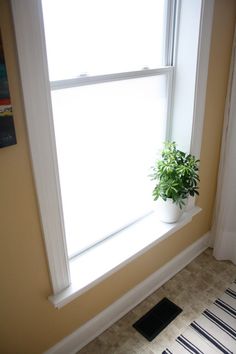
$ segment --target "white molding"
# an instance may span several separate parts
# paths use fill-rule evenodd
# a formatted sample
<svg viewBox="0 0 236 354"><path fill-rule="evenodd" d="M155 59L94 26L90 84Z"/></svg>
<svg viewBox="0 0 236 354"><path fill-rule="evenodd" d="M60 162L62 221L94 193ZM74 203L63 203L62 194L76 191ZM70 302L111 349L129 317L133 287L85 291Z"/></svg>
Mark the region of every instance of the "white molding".
<svg viewBox="0 0 236 354"><path fill-rule="evenodd" d="M181 270L208 247L209 237L209 233L207 233L175 257L170 261L131 290L95 317L51 348L43 354L74 354L83 347L103 332L141 302L148 296L159 288L166 282Z"/></svg>
<svg viewBox="0 0 236 354"><path fill-rule="evenodd" d="M212 227L209 233L209 246L210 248L214 248L214 241L215 237Z"/></svg>
<svg viewBox="0 0 236 354"><path fill-rule="evenodd" d="M19 62L25 109L32 161L43 230L54 294L59 292L70 284L69 266L67 259L67 251L64 233L63 216L61 202L60 191L53 122L47 66L46 51L43 31L41 1L37 0L11 0Z"/></svg>

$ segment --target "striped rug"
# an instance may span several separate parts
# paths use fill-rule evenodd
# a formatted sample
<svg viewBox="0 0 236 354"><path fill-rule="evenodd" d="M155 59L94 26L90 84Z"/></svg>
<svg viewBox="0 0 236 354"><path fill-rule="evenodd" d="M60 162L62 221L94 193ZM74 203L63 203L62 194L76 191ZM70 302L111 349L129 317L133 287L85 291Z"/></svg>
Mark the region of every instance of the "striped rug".
<svg viewBox="0 0 236 354"><path fill-rule="evenodd" d="M220 353L231 354L236 354L236 279L225 291L225 293L219 298L195 320L190 325L179 337L177 337L172 347L163 351L162 354L185 354L189 353L198 354L216 354Z"/></svg>

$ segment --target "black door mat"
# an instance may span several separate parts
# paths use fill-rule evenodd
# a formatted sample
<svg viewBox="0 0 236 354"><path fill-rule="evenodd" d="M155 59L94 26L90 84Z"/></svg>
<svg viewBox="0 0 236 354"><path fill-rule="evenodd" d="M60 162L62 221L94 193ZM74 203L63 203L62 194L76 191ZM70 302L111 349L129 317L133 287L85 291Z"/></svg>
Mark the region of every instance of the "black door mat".
<svg viewBox="0 0 236 354"><path fill-rule="evenodd" d="M166 298L164 298L150 310L136 322L132 326L148 340L151 341L171 322L182 312L182 309Z"/></svg>

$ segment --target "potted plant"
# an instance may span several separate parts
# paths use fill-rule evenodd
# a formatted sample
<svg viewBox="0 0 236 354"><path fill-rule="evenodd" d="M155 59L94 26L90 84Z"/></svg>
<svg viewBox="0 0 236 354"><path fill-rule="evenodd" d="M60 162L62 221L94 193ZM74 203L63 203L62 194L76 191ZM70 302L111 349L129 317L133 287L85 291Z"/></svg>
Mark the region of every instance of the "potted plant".
<svg viewBox="0 0 236 354"><path fill-rule="evenodd" d="M161 153L161 158L157 160L155 164L152 168L152 174L150 175L151 179L157 181L153 192L153 196L155 201L159 198L159 216L162 221L170 223L176 222L182 214L188 198L190 196L198 195L198 182L200 181L198 173L198 165L199 161L193 156L177 149L175 142L165 142L164 147Z"/></svg>

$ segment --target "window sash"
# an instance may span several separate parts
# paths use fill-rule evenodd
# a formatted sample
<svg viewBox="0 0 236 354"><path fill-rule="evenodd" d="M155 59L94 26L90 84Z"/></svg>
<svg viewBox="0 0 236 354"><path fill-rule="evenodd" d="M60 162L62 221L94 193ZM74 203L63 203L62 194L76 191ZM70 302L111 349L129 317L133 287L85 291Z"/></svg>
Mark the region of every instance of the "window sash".
<svg viewBox="0 0 236 354"><path fill-rule="evenodd" d="M160 22L161 29L156 28L156 27L151 30L151 33L146 33L144 28L140 27L140 23L138 26L137 31L133 32L129 25L128 26L133 37L133 39L130 39L131 43L133 42L134 47L142 48L145 43L150 42L150 47L158 48L158 43L154 38L161 38L162 45L159 49L161 53L160 55L163 59L159 62L157 59L158 55L157 53L150 53L153 57L152 63L149 63L147 57L147 63L145 59L143 63L141 62L135 66L131 65L130 70L127 66L127 70L123 65L124 71L132 71L142 69L160 67L160 65L167 66L173 64L173 58L174 36L176 17L177 0L162 0L160 6L161 4L160 12L156 8L157 13L151 13L151 22L157 23L154 18L158 19L158 16L164 16L159 18L158 25ZM68 60L64 58L61 64L62 68L56 70L60 71L65 65L65 69L64 73L59 71L54 77L58 77L59 80L70 79L79 75L83 76L85 72L91 76L93 68L86 67L82 68L79 67L80 63L80 57L83 57L83 53L89 52L89 48L86 44L83 48L84 43L83 36L74 38L75 46L67 48L67 50L71 50L74 54L74 58L78 60L72 64L72 67L75 66L75 71L73 68L71 74L68 74L65 64L66 61L70 62L70 59ZM51 28L49 24L50 19L53 18L53 9L49 6L48 10L46 3L42 0L42 7L44 10L45 23L44 25L46 36L46 44L49 54L48 60L49 66L49 77L52 74L52 80L53 82L53 75L51 71L54 71L55 65L53 54L51 50L55 49L56 53L59 50L58 56L62 49L52 47L54 42L52 36L57 36L59 30L59 36L61 27L56 20L55 26L55 30L51 33ZM87 16L87 21L83 24L82 16L75 19L73 16L73 13L70 13L65 10L62 15L59 9L59 19L63 16L70 16L70 21L68 25L70 32L71 30L74 34L76 29L83 33L83 25L85 26L92 21L92 17L85 13L85 16ZM132 22L132 17L134 17L134 26L135 24L135 16L142 22L144 21L150 8L146 5L141 12L137 11L137 15L135 15L135 10L128 9L128 12L123 8L122 14L117 13L114 20L118 19L127 13L128 13L129 22ZM119 66L117 72L115 68L110 68L110 72L106 70L99 72L99 69L96 74L96 70L94 71L95 75L100 75L114 73L118 73L122 71L122 64L119 71ZM130 46L126 49L121 46L121 49L116 42L117 39L115 34L114 39L115 46L114 51L118 48L121 55L126 53L126 50L129 52ZM90 38L90 30L87 27L88 37L88 41L90 39L92 47L97 48L97 42L100 43L100 39L94 42L94 37ZM126 33L125 37L121 30L119 30L122 40L118 42L122 43L126 41L127 35ZM64 40L67 44L67 40L64 34L67 35L67 31L62 31L61 36L63 41ZM94 22L96 25L96 20L100 18L99 11L98 9L98 14L95 15ZM110 19L108 12L104 21L106 24L106 19ZM76 28L76 23L81 23L81 27ZM80 50L80 54L78 58L77 58L78 52L78 47ZM119 1L115 2L119 8ZM97 59L97 65L99 65L99 57ZM102 43L99 52L102 52ZM115 25L120 26L120 22L118 25L115 20ZM105 53L106 52L108 45L104 49ZM141 29L141 33L138 32L139 27ZM107 53L106 57L109 58L109 53ZM132 15L129 10L134 11ZM87 59L85 58L89 63L89 56ZM99 28L101 27L101 23L99 23ZM111 23L111 34L112 32L112 25ZM106 38L106 32L103 37ZM132 58L132 50L130 54ZM109 62L107 62L108 68L109 66ZM158 1L155 5L154 6L158 5ZM104 58L105 63L107 58ZM114 12L112 16L110 17L114 16ZM161 18L164 20L162 22ZM116 60L114 56L114 61ZM93 61L93 66L95 63ZM152 6L152 3L149 5ZM125 55L122 56L125 58ZM72 4L73 7L73 1Z"/></svg>
<svg viewBox="0 0 236 354"><path fill-rule="evenodd" d="M83 123L80 128L76 125L78 124L77 120L73 121L74 112L79 118L80 110L75 108L76 114L73 109L73 114L70 114L68 110L64 110L64 106L60 106L63 101L63 96L58 91L59 98L54 97L53 93L58 94L54 91L52 91L52 98L55 120L54 124L55 128L58 153L59 170L61 181L61 186L62 196L64 211L64 219L66 230L66 234L68 245L69 257L77 255L90 248L92 243L94 245L116 234L122 229L127 227L134 223L136 219L137 221L152 210L152 204L150 203L145 210L143 207L142 213L140 207L140 213L135 214L131 213L126 215L130 215L130 218L119 217L121 222L119 226L114 219L114 225L108 229L104 228L104 234L98 226L97 235L97 240L94 234L96 234L95 230L90 232L91 238L87 232L86 227L82 227L83 223L82 221L80 228L79 225L79 216L82 213L83 207L80 214L79 210L79 206L82 207L79 195L83 195L84 187L82 192L80 189L80 180L82 181L81 175L84 175L78 171L78 167L75 166L73 161L78 161L79 165L79 153L74 154L74 148L73 150L74 143L72 143L72 149L70 148L71 142L80 139L78 134L75 135L71 132L69 141L64 138L65 133L67 137L66 131L67 131L64 125L64 117L69 114L70 119L73 123L73 127L79 132L83 130ZM151 152L151 156L148 152L148 154L150 161L150 165L146 166L147 164L146 158L143 163L147 168L146 176L147 178L147 184L148 182L148 172L149 174L148 166L150 167L153 162L151 162L153 153L153 158L157 152L162 142L170 137L166 135L166 132L169 131L169 108L171 104L171 95L173 72L173 67L171 67L167 70L164 70L164 74L158 71L158 75L152 75L137 77L140 79L138 84L136 83L140 89L142 84L144 88L147 84L147 80L143 84L143 79L150 79L155 80L155 85L154 90L158 89L156 86L159 81L158 77L164 83L165 87L163 92L165 97L164 108L162 118L158 119L158 112L156 118L156 123L152 121L151 117L155 118L151 113L150 117L152 123L153 129L149 131L151 140L155 146L155 150ZM73 95L75 101L77 96L75 96L74 89L81 87L76 85L76 87L66 88L64 93L66 96L65 100L66 104L65 107L71 107L73 104L73 99L68 101L66 100ZM92 240L89 245L84 246L86 242L81 241L81 247L78 240L76 244L76 239L80 239L84 234L88 235L88 239ZM73 209L71 209L71 206L74 202L74 195L77 195L78 200L78 204L75 208L77 215L78 216L74 215ZM159 94L157 90L157 106L153 107L154 111L159 106L158 101ZM111 188L110 183L111 178L107 183L107 189ZM93 140L95 144L100 145L99 141L96 143L96 136L95 136ZM70 178L71 174L67 175L69 170L73 173L73 177ZM105 84L106 85L114 82L112 81L106 81ZM158 122L158 121L162 121L163 130ZM89 167L86 167L81 170L89 171ZM122 185L122 191L126 189L126 185ZM99 132L99 126L96 130L96 135L100 133ZM84 205L86 205L86 198L81 197L84 201ZM131 79L135 80L134 81L133 86L138 78L136 77ZM82 220L87 217L87 213L85 213L84 218L82 216ZM87 109L81 112L86 115ZM155 129L155 137L151 136ZM70 187L72 183L74 187L72 191ZM72 247L73 243L75 245L75 249L73 251ZM131 80L126 80L126 86ZM81 147L78 151L82 151L85 149ZM64 148L63 147L62 142L66 142ZM151 197L151 190L147 195ZM88 171L89 177L93 174ZM88 192L88 199L89 201L90 190ZM90 181L89 184L90 186L94 183ZM116 79L114 83L120 83ZM142 120L143 123L145 120L145 115ZM83 133L80 140L83 141ZM70 153L70 159L66 158ZM67 180L71 181L71 183L67 184ZM84 117L80 114L82 121ZM146 197L143 196L145 201L147 202ZM99 90L99 85L96 85L98 90ZM137 117L139 115L139 111L135 113L137 113ZM104 163L103 159L101 159L101 163ZM104 198L110 194L106 195L105 192ZM127 200L131 201L130 196ZM70 95L70 89L73 89ZM97 198L96 197L96 192L93 197ZM107 201L106 205L111 203ZM122 83L118 85L122 87ZM115 113L113 116L117 118ZM72 161L70 164L71 158L72 155ZM113 203L116 203L116 198ZM92 122L91 127L94 126ZM83 162L83 156L81 156L82 160ZM144 131L145 127L141 130ZM88 116L88 122L90 119ZM155 143L155 139L158 141ZM98 147L97 151L99 151L99 147ZM70 166L72 162L73 166ZM150 183L150 189L151 187L151 181ZM113 219L112 215L110 219ZM131 188L131 193L133 193ZM102 189L102 182L101 187ZM128 193L129 196L129 190ZM102 221L102 215L101 218Z"/></svg>

